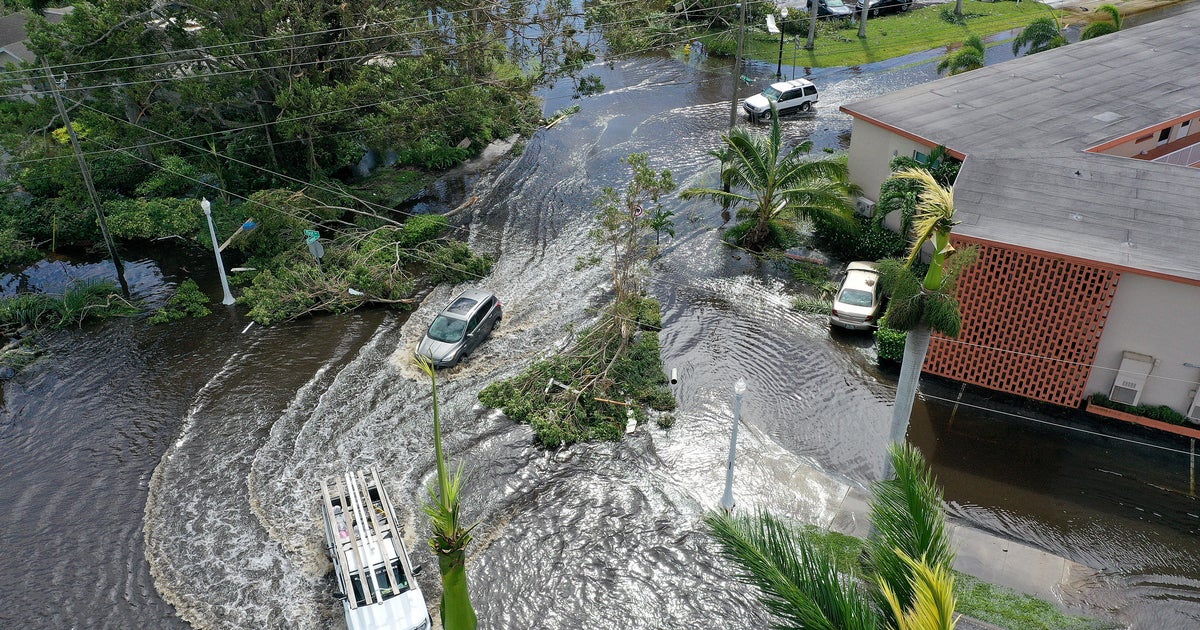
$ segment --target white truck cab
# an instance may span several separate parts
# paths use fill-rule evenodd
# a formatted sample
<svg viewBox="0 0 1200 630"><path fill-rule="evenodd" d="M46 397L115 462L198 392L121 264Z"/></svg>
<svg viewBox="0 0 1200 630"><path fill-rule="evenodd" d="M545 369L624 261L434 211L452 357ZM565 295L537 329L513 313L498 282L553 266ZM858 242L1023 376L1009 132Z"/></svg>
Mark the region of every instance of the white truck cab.
<svg viewBox="0 0 1200 630"><path fill-rule="evenodd" d="M349 630L429 630L431 622L426 604L398 527L394 507L381 483L376 469L371 467L321 481L322 506L329 552L332 559Z"/></svg>

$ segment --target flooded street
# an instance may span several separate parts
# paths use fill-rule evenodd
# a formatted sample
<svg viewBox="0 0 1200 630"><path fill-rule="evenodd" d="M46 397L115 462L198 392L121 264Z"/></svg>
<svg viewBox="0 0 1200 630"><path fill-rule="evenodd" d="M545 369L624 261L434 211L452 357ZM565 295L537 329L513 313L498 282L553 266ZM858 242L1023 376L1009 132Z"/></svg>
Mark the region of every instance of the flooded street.
<svg viewBox="0 0 1200 630"><path fill-rule="evenodd" d="M478 407L475 395L488 383L517 373L564 342L606 298L603 268L579 269L600 188L628 182L620 158L645 151L653 168L670 168L681 187L716 184L717 165L710 155L729 121L729 76L719 65L662 56L596 66L607 91L576 102L565 85L546 92L547 113L578 102L583 111L531 138L520 153L470 177L475 204L465 233L473 248L499 257L492 275L480 283L504 302L504 322L463 366L439 374L448 459L467 463L466 520L479 522L467 569L482 628L759 628L767 625L749 591L731 580L698 520L721 498L731 422L732 383L747 379L734 490L740 511L762 506L804 521L824 521L831 497L879 476L896 376L877 367L870 335L831 334L825 317L791 310L795 291L781 271L721 245L722 221L715 203L669 200L677 234L654 265L650 289L664 306L663 360L681 373L674 427L641 426L624 441L546 451L533 447L529 428ZM366 312L263 328L220 306L204 321L156 327L132 319L62 336L54 354L6 384L0 406L0 506L0 625L64 628L341 628L341 603L333 598L317 496L319 480L348 468L377 464L397 506L433 612L441 590L420 504L433 477L430 387L408 360L424 328L458 287L436 289L413 314ZM985 393L960 394L956 385L932 380L915 408L910 438L934 464L953 515L962 522L1062 555L1101 571L1103 580L1072 605L1077 613L1111 617L1141 629L1200 625L1200 508L1189 492L1187 443L1139 434L1136 443L1100 435L1102 429L1065 411L1055 427L1037 422L1049 416ZM786 137L813 140L817 149L844 149L851 123L838 106L930 80L933 70L916 56L881 67L819 70L820 106L816 114L786 119ZM184 273L176 262L161 272L148 263L142 295L159 296ZM748 68L756 78L773 74L773 65Z"/></svg>

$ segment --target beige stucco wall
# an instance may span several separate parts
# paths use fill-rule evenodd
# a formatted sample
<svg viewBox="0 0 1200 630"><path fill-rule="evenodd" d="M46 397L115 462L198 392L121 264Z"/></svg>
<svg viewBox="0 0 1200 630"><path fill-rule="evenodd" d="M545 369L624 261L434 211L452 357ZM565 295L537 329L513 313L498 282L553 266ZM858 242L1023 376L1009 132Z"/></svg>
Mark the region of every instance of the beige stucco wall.
<svg viewBox="0 0 1200 630"><path fill-rule="evenodd" d="M1087 384L1087 395L1100 391L1107 395L1113 384L1122 359L1122 352L1126 350L1153 356L1155 362L1142 394L1140 404L1169 406L1186 414L1200 378L1200 368L1188 367L1183 363L1200 364L1200 287L1127 273L1122 273L1097 351L1097 357Z"/></svg>
<svg viewBox="0 0 1200 630"><path fill-rule="evenodd" d="M913 141L870 123L857 118L853 120L851 142L848 153L848 162L851 181L862 189L864 196L878 202L880 186L891 174L889 166L890 160L897 155L912 156L914 151L925 153L930 152L930 147Z"/></svg>

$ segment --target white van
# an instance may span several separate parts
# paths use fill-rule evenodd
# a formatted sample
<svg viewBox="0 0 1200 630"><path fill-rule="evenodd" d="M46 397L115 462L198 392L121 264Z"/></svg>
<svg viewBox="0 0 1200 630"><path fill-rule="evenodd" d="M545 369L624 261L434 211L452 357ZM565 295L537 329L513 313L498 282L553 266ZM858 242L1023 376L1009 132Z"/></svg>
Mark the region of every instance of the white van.
<svg viewBox="0 0 1200 630"><path fill-rule="evenodd" d="M413 568L398 527L395 511L375 468L371 467L321 481L322 505L329 552L333 563L349 630L429 630L431 622L422 592L414 577L418 569Z"/></svg>

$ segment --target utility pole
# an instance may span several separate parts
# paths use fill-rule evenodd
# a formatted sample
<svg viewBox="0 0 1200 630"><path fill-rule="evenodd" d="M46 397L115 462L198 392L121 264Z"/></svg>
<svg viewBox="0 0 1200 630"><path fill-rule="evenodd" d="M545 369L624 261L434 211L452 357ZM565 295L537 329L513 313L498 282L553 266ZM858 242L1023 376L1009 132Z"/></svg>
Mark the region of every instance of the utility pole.
<svg viewBox="0 0 1200 630"><path fill-rule="evenodd" d="M731 103L729 129L731 130L735 127L737 120L737 101L738 81L740 80L745 26L746 0L740 1L740 19L737 51L731 77Z"/></svg>
<svg viewBox="0 0 1200 630"><path fill-rule="evenodd" d="M95 210L102 235L111 258L114 264L119 282L125 297L130 297L130 291L124 273L123 265L107 227L106 219L92 180L86 160L82 153L77 136L58 90L58 85L53 76L45 58L42 58L42 65L57 107L60 116L63 120L66 129L76 158L78 162L82 178L89 194Z"/></svg>
<svg viewBox="0 0 1200 630"><path fill-rule="evenodd" d="M731 132L736 125L737 119L737 100L738 85L741 75L741 63L743 51L746 5L747 0L742 0L739 4L740 9L738 40L737 52L731 75L731 102L729 126ZM722 159L721 170L722 189L725 193L730 192L730 185L725 176L725 161ZM722 199L723 212L728 213L730 202L726 199Z"/></svg>
<svg viewBox="0 0 1200 630"><path fill-rule="evenodd" d="M815 35L817 20L819 9L820 0L809 0L809 10L810 24L807 42L804 49L812 51L814 49Z"/></svg>

